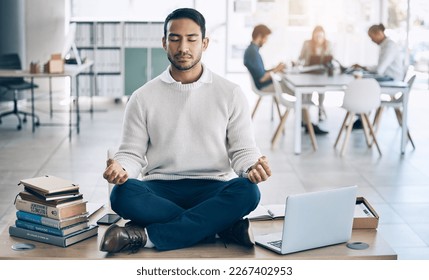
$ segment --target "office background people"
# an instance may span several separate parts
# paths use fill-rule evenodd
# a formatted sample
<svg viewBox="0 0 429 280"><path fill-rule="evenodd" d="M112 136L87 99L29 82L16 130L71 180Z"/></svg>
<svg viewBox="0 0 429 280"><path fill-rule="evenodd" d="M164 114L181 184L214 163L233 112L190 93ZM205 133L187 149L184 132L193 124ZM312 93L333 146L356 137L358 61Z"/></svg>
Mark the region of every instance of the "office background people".
<svg viewBox="0 0 429 280"><path fill-rule="evenodd" d="M214 239L217 234L227 242L231 241L246 246L254 246L248 219L241 219L256 207L260 198L258 183L266 180L271 174L266 158L262 157L256 145L247 100L239 86L210 71L201 61L202 53L207 49L209 40L205 35L205 18L195 9L184 8L173 11L165 20L162 43L171 64L166 71L134 92L127 104L123 125L123 135L119 150L109 162L103 176L110 183L115 184L111 196L111 208L125 219L132 221L124 227L113 225L107 229L100 244L100 250L113 253L125 250L137 250L143 247L154 247L160 250L170 250L191 246L197 243ZM136 179L142 172L143 180Z"/></svg>
<svg viewBox="0 0 429 280"><path fill-rule="evenodd" d="M371 26L368 30L368 35L373 42L379 46L380 50L379 49L378 63L373 66L362 66L358 64L352 65L357 69L361 69L375 73L384 76L389 79L398 80L403 80L405 75L404 62L404 57L400 47L393 40L386 36L384 24L380 23ZM357 119L353 125L353 129L362 129L363 127L362 123L360 119Z"/></svg>
<svg viewBox="0 0 429 280"><path fill-rule="evenodd" d="M380 75L387 76L395 80L402 80L405 74L404 65L404 56L399 45L390 38L385 34L385 27L381 22L380 24L372 25L368 30L368 35L373 42L379 46L379 52L378 61L376 65L372 66L362 66L358 64L354 64L355 68L361 68L368 71L376 73Z"/></svg>
<svg viewBox="0 0 429 280"><path fill-rule="evenodd" d="M261 24L255 26L252 33L252 41L246 49L244 55L243 62L246 67L250 73L253 79L255 84L258 89L267 92L274 92L274 87L271 79L270 72L277 73L283 71L286 67L284 63L278 63L274 68L270 69L265 69L264 61L260 53L260 48L268 41L269 36L272 32L265 24Z"/></svg>
<svg viewBox="0 0 429 280"><path fill-rule="evenodd" d="M303 44L299 58L299 62L301 65L308 66L312 63L311 58L316 56L321 58L322 63L324 57L332 56L332 45L330 41L326 39L325 29L319 25L314 28L312 32L312 36L310 40L306 40ZM319 113L318 111L319 120L325 119L327 115L324 106L324 93L318 93Z"/></svg>

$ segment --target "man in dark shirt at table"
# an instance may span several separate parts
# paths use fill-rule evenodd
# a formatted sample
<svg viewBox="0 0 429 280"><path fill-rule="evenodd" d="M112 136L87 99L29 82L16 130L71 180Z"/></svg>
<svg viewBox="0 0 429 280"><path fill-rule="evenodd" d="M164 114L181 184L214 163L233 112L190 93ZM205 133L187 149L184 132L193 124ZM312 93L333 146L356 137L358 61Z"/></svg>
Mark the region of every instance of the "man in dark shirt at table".
<svg viewBox="0 0 429 280"><path fill-rule="evenodd" d="M280 63L275 67L266 71L263 60L259 52L259 50L267 41L271 31L267 26L261 24L254 27L252 34L252 40L250 44L247 48L244 54L244 64L247 68L251 75L254 81L257 88L262 91L267 92L273 92L274 90L273 84L271 79L270 72L278 73L285 69L285 64Z"/></svg>
<svg viewBox="0 0 429 280"><path fill-rule="evenodd" d="M252 34L252 40L250 44L245 51L243 60L244 64L250 73L254 81L256 88L264 92L274 92L274 87L271 78L270 72L278 73L284 71L286 67L284 63L280 63L275 67L266 71L262 57L259 52L259 50L267 41L271 31L266 25L261 24L254 27ZM329 133L319 128L317 125L313 124L314 132L317 134L326 134Z"/></svg>

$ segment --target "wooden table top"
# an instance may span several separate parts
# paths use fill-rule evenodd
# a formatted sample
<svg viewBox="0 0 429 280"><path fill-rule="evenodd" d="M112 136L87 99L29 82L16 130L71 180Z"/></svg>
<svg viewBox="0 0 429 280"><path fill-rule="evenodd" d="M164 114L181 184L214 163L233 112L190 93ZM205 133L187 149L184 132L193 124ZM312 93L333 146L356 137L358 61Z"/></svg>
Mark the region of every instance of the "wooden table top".
<svg viewBox="0 0 429 280"><path fill-rule="evenodd" d="M354 229L350 242L364 242L369 244L369 248L364 250L353 250L348 248L345 243L304 251L286 255L280 255L256 245L254 248L247 248L233 244L224 245L221 241L211 244L201 244L188 248L176 250L160 252L155 249L142 249L134 254L124 253L110 254L99 251L99 244L107 226L99 226L98 235L65 248L9 236L8 227L0 234L0 259L68 259L91 260L112 258L125 259L233 259L283 259L302 260L323 259L327 260L360 259L397 259L397 255L393 250L381 237L374 229ZM255 235L268 233L282 230L282 220L275 220L273 221L252 221L252 227ZM15 243L31 243L37 246L33 249L24 251L16 251L11 248ZM101 210L92 215L90 221L93 223L104 214L107 210L102 208ZM9 224L14 224L15 217L11 217ZM117 224L122 225L126 222L122 220Z"/></svg>

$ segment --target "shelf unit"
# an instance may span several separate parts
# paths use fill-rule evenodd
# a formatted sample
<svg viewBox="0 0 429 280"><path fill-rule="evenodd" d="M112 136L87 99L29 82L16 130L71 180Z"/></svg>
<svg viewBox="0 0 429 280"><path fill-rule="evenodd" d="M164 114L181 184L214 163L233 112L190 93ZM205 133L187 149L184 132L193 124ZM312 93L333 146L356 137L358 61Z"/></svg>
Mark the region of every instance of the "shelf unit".
<svg viewBox="0 0 429 280"><path fill-rule="evenodd" d="M95 96L99 96L112 97L116 99L132 94L132 92L145 83L163 72L169 64L168 60L162 46L161 39L163 35L163 22L131 21L85 20L71 20L77 24L75 42L81 58L86 58L94 61L94 66L91 72L84 73L80 80L79 89L82 95L89 95L91 84L91 79L95 74Z"/></svg>

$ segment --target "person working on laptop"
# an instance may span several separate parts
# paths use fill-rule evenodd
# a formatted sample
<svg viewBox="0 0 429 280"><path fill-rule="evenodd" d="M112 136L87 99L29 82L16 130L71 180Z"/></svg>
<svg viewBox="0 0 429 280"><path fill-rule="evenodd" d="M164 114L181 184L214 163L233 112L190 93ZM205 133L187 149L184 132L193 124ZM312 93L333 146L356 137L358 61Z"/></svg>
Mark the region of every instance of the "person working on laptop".
<svg viewBox="0 0 429 280"><path fill-rule="evenodd" d="M332 45L330 41L326 39L325 29L319 25L313 29L311 39L304 41L299 58L299 62L301 65L308 66L312 64L317 63L317 61L312 61L312 58L317 57L321 58L319 63L325 63L324 58L332 57Z"/></svg>
<svg viewBox="0 0 429 280"><path fill-rule="evenodd" d="M286 67L284 63L280 63L275 67L266 71L262 57L259 51L262 46L267 42L269 35L273 32L265 25L261 24L255 26L252 33L252 40L251 42L245 51L243 59L244 64L253 78L255 85L258 89L264 92L273 92L275 91L270 72L278 73L284 71ZM316 134L325 134L328 132L321 130L318 126L313 124L314 130Z"/></svg>
<svg viewBox="0 0 429 280"><path fill-rule="evenodd" d="M249 220L241 219L257 207L260 197L258 183L267 180L271 173L267 160L256 147L250 114L246 98L239 86L213 73L201 61L202 53L208 48L209 40L205 35L205 18L195 9L184 8L173 11L165 20L162 43L171 64L166 71L134 92L130 98L125 111L121 144L113 159L109 160L103 176L110 183L115 184L110 197L112 209L129 222L123 228L114 224L107 229L100 243L100 250L111 253L128 250L135 251L143 247L154 247L159 250L169 250L187 247L202 242L214 241L216 234L227 242L234 242L249 247L254 245ZM143 180L134 179L143 174Z"/></svg>
<svg viewBox="0 0 429 280"><path fill-rule="evenodd" d="M353 68L357 69L361 69L367 71L396 80L403 80L404 74L405 74L403 62L403 54L400 48L393 40L388 37L384 34L385 29L384 25L380 23L381 24L373 25L368 29L368 35L375 44L379 45L380 49L377 65L364 67L358 64L354 64ZM359 118L353 125L353 129L359 129L363 128L362 123Z"/></svg>
<svg viewBox="0 0 429 280"><path fill-rule="evenodd" d="M395 80L403 80L404 73L403 62L403 54L400 47L393 40L388 37L384 34L385 29L384 25L380 23L381 24L373 25L368 29L368 35L374 43L376 43L380 48L379 56L377 65L364 67L358 64L352 66L357 69L361 69L375 73L380 75L387 76Z"/></svg>
<svg viewBox="0 0 429 280"><path fill-rule="evenodd" d="M267 92L274 92L274 87L271 78L270 72L278 73L283 71L286 67L284 63L280 63L275 67L266 71L264 64L261 54L259 52L260 48L267 42L269 35L273 32L265 25L261 24L254 27L252 34L252 40L250 44L245 51L243 61L244 64L250 73L252 77L257 88L262 91Z"/></svg>
<svg viewBox="0 0 429 280"><path fill-rule="evenodd" d="M309 66L316 63L320 64L324 64L326 62L325 59L330 57L332 60L332 45L330 41L326 39L324 28L319 25L313 29L312 33L312 37L310 40L306 40L303 44L299 58L299 65ZM318 114L319 120L326 119L326 113L323 105L324 101L324 93L319 93L318 96L319 110ZM313 59L316 58L316 61Z"/></svg>

